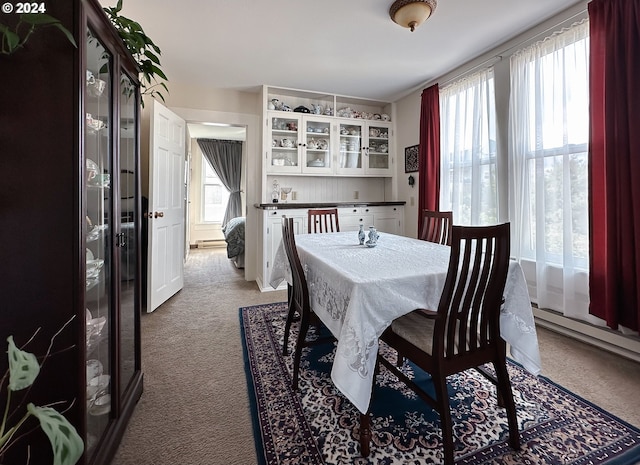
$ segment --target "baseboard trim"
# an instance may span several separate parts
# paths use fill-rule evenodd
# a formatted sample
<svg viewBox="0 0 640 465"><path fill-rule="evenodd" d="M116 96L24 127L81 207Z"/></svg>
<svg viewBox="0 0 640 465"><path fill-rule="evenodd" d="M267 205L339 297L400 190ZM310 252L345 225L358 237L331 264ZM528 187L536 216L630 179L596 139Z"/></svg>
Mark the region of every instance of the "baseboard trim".
<svg viewBox="0 0 640 465"><path fill-rule="evenodd" d="M640 339L633 336L626 336L612 330L595 326L590 324L565 317L558 313L548 310L534 307L533 311L536 323L540 326L616 354L640 363Z"/></svg>

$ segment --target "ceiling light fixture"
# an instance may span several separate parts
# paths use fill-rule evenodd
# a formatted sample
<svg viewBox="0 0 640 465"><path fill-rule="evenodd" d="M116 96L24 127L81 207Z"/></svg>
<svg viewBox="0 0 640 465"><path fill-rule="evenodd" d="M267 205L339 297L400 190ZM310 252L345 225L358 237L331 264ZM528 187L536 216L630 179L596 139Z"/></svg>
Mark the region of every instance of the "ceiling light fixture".
<svg viewBox="0 0 640 465"><path fill-rule="evenodd" d="M391 6L389 12L391 19L398 24L413 31L421 24L429 18L437 6L437 0L396 0Z"/></svg>

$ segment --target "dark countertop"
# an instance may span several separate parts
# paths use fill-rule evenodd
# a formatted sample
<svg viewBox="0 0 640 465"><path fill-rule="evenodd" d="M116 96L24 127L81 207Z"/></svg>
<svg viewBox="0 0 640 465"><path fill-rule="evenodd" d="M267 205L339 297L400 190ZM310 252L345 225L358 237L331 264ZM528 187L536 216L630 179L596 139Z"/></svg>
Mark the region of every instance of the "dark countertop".
<svg viewBox="0 0 640 465"><path fill-rule="evenodd" d="M327 208L360 207L383 206L392 206L397 205L402 206L406 205L406 201L367 202L365 201L349 201L347 202L321 202L303 203L299 202L277 203L270 203L254 204L255 208L266 210L279 209L300 209Z"/></svg>

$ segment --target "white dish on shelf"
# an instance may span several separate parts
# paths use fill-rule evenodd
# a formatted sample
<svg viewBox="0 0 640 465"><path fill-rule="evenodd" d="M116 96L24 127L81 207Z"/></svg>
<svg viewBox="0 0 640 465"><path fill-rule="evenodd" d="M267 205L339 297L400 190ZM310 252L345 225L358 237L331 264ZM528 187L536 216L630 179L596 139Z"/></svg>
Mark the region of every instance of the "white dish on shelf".
<svg viewBox="0 0 640 465"><path fill-rule="evenodd" d="M105 414L110 411L110 394L106 394L99 397L94 401L93 406L89 410L89 414L96 416Z"/></svg>
<svg viewBox="0 0 640 465"><path fill-rule="evenodd" d="M325 165L324 161L318 159L308 163L308 166L311 167L324 167Z"/></svg>
<svg viewBox="0 0 640 465"><path fill-rule="evenodd" d="M104 264L104 259L90 259L92 260L87 260L86 265L86 277L89 279L94 279L98 277L101 270Z"/></svg>
<svg viewBox="0 0 640 465"><path fill-rule="evenodd" d="M98 392L105 389L109 386L110 380L110 375L105 374L101 374L90 379L88 383L88 386L98 388Z"/></svg>
<svg viewBox="0 0 640 465"><path fill-rule="evenodd" d="M87 339L95 335L96 336L100 334L103 328L106 323L106 316L101 317L93 318L87 322L86 327Z"/></svg>
<svg viewBox="0 0 640 465"><path fill-rule="evenodd" d="M103 365L99 360L95 359L91 359L86 361L86 374L87 380L91 380L103 374Z"/></svg>

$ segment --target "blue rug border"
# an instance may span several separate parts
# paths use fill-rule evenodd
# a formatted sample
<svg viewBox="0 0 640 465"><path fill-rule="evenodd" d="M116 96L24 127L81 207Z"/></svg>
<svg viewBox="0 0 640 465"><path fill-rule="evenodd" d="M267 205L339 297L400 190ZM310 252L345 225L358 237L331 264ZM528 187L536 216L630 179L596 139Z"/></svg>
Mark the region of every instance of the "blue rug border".
<svg viewBox="0 0 640 465"><path fill-rule="evenodd" d="M243 353L243 362L245 373L245 378L249 395L249 403L251 414L252 427L254 436L254 444L256 449L257 465L267 465L264 453L264 445L258 417L257 396L253 385L251 369L249 365L249 356L247 347L243 314L243 310L269 305L276 306L286 306L288 302L274 302L241 307L239 309L239 318L241 342ZM571 391L563 386L543 375L536 376L567 394L576 398L598 411L602 414L616 421L637 433L640 434L640 429L581 396ZM620 456L607 462L606 465L640 465L640 445ZM522 364L509 358L509 362L523 368Z"/></svg>
<svg viewBox="0 0 640 465"><path fill-rule="evenodd" d="M264 455L264 445L258 417L257 395L253 386L251 369L249 363L249 358L248 349L246 341L245 328L243 314L243 310L255 307L259 307L270 304L259 304L251 306L239 308L239 316L241 343L243 352L243 362L248 393L253 433L257 459L257 465L267 465L266 458Z"/></svg>

